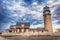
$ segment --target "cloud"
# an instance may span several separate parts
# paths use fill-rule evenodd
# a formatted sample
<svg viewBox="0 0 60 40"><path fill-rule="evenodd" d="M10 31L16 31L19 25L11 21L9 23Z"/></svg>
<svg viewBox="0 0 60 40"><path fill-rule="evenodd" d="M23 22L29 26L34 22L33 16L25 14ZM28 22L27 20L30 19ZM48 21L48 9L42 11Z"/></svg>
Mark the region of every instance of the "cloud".
<svg viewBox="0 0 60 40"><path fill-rule="evenodd" d="M48 4L52 4L53 2L54 1L50 0L46 3Z"/></svg>
<svg viewBox="0 0 60 40"><path fill-rule="evenodd" d="M55 16L56 17L56 14L54 12L57 7L56 5L60 5L60 3L59 0L57 2L52 0L47 0L47 1L46 0L43 1L43 0L41 0L39 1L39 0L29 0L28 2L27 0L21 0L20 2L19 0L13 0L13 1L12 0L8 0L8 1L6 0L4 0L2 4L3 6L2 7L4 7L4 9L7 9L9 12L6 12L7 15L9 15L7 17L13 20L12 21L16 21L14 23L16 23L17 21L21 21L24 20L24 21L29 21L32 25L31 27L38 27L39 26L40 27L40 26L43 26L43 7L44 7L47 5L50 7L51 13L52 14L52 21L54 26L57 26L58 24L56 24L58 22L58 20L56 20ZM5 13L2 13L5 14ZM6 20L6 21L8 21ZM11 23L11 21L10 22ZM6 16L6 15L5 15ZM54 21L55 21L55 22ZM56 22L57 21L57 22ZM55 25L56 24L56 25ZM55 27L54 27L55 28Z"/></svg>
<svg viewBox="0 0 60 40"><path fill-rule="evenodd" d="M50 7L55 6L60 4L60 2L54 2L56 3L52 3L50 6Z"/></svg>
<svg viewBox="0 0 60 40"><path fill-rule="evenodd" d="M36 2L34 2L30 5L35 6L39 4Z"/></svg>
<svg viewBox="0 0 60 40"><path fill-rule="evenodd" d="M57 24L53 24L53 29L60 29L60 25Z"/></svg>
<svg viewBox="0 0 60 40"><path fill-rule="evenodd" d="M33 25L32 24L30 28L41 28L42 27L43 28L44 27L43 23L41 24Z"/></svg>
<svg viewBox="0 0 60 40"><path fill-rule="evenodd" d="M9 16L14 17L18 17L16 16L21 17L22 15L31 14L33 19L38 19L39 20L43 18L40 18L43 13L41 12L43 8L43 7L37 4L37 6L35 7L37 11L34 10L32 11L33 10L28 8L33 8L34 6L34 5L31 7L27 7L27 8L18 4L19 3L16 4L15 2L15 5L14 5L6 8L9 10L14 10L12 11L17 10L16 13L14 12L15 13ZM18 16L18 14L19 14L19 15Z"/></svg>
<svg viewBox="0 0 60 40"><path fill-rule="evenodd" d="M24 1L27 5L31 5L34 0L24 0Z"/></svg>

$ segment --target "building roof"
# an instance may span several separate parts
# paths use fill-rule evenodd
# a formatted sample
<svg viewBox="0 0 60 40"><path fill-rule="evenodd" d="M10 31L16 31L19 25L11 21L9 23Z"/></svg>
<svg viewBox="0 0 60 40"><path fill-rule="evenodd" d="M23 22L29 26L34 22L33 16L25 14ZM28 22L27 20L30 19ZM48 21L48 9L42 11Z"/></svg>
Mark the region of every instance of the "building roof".
<svg viewBox="0 0 60 40"><path fill-rule="evenodd" d="M18 30L19 28L22 29L22 28L27 29L25 28L29 29L29 27L16 27Z"/></svg>
<svg viewBox="0 0 60 40"><path fill-rule="evenodd" d="M30 26L30 23L28 22L17 22L17 24L15 24L21 26L21 24L24 24L26 26Z"/></svg>

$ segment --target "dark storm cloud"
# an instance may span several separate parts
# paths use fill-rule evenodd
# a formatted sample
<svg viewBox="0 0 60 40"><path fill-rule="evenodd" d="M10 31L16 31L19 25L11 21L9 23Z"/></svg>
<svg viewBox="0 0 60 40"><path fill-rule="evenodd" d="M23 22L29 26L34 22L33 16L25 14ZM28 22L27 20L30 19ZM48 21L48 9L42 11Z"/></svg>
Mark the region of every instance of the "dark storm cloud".
<svg viewBox="0 0 60 40"><path fill-rule="evenodd" d="M53 12L57 15L55 17L56 19L57 20L58 20L57 24L60 24L60 5L57 5L55 11Z"/></svg>
<svg viewBox="0 0 60 40"><path fill-rule="evenodd" d="M27 5L31 5L33 2L37 2L39 4L43 2L44 2L44 3L48 1L49 0L24 0L24 1Z"/></svg>
<svg viewBox="0 0 60 40"><path fill-rule="evenodd" d="M5 29L6 27L9 23L11 20L7 15L7 13L10 13L10 11L5 8L4 9L3 0L0 0L0 32L3 31L4 27Z"/></svg>
<svg viewBox="0 0 60 40"><path fill-rule="evenodd" d="M42 24L43 22L43 20L41 20L33 19L31 14L27 14L21 18L20 17L18 22L22 21L22 19L25 23L26 21L30 22L31 26L32 25ZM24 19L25 19L25 20L24 21Z"/></svg>
<svg viewBox="0 0 60 40"><path fill-rule="evenodd" d="M59 4L54 12L55 14L56 12L56 19L60 20L60 7Z"/></svg>
<svg viewBox="0 0 60 40"><path fill-rule="evenodd" d="M11 12L9 10L3 8L3 6L1 7L1 9L0 9L0 22L5 22L5 21L7 22L5 19L9 17L7 15ZM4 21L5 20L5 21Z"/></svg>
<svg viewBox="0 0 60 40"><path fill-rule="evenodd" d="M28 6L32 4L34 0L23 0Z"/></svg>
<svg viewBox="0 0 60 40"><path fill-rule="evenodd" d="M0 22L1 22L7 17L1 14L0 15Z"/></svg>
<svg viewBox="0 0 60 40"><path fill-rule="evenodd" d="M36 0L38 3L39 4L43 2L44 2L44 3L48 1L49 0Z"/></svg>

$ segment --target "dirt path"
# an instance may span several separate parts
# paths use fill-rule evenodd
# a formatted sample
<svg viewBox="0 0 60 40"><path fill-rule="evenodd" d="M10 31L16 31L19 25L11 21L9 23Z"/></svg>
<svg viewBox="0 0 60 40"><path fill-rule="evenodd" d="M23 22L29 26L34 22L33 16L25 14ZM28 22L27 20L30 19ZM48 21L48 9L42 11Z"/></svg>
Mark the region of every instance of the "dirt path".
<svg viewBox="0 0 60 40"><path fill-rule="evenodd" d="M60 36L33 36L27 37L23 36L25 37L21 36L16 36L12 37L0 37L0 40L60 40Z"/></svg>

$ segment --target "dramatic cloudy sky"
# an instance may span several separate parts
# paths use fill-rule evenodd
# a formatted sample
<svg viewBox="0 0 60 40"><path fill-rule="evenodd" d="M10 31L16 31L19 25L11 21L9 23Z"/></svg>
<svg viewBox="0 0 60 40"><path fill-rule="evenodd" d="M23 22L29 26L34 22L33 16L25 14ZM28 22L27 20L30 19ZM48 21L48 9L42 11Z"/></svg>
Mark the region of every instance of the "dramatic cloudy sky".
<svg viewBox="0 0 60 40"><path fill-rule="evenodd" d="M9 28L10 25L13 25L17 23L18 22L24 21L25 22L30 22L31 24L31 28L42 27L44 27L43 14L43 7L47 6L46 5L50 7L51 13L52 17L51 15L52 19L52 23L53 29L59 29L60 27L60 0L0 0L0 31L4 29Z"/></svg>

